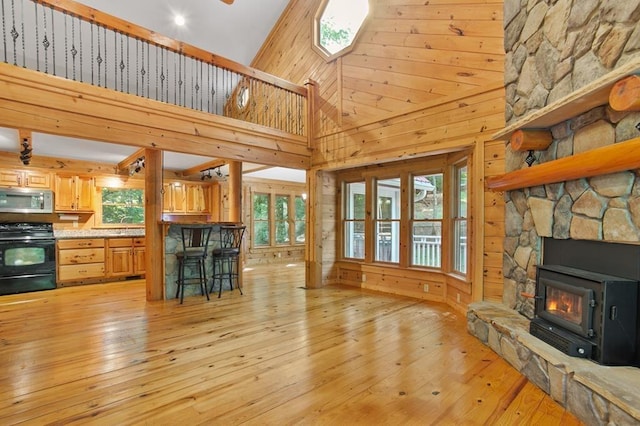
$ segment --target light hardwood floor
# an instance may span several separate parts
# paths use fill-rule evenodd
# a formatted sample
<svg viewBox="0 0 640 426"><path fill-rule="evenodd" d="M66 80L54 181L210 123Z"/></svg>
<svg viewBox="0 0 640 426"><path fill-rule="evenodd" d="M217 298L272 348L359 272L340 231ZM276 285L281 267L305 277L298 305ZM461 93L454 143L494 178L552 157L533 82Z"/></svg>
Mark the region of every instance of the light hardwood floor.
<svg viewBox="0 0 640 426"><path fill-rule="evenodd" d="M175 300L146 302L142 280L57 289L52 291L0 297L0 424L199 424L318 424L523 425L578 425L578 421L466 331L466 318L443 305L342 287L304 289L304 266L261 267L245 273L244 297L237 292L224 292L221 299L191 296L181 305Z"/></svg>

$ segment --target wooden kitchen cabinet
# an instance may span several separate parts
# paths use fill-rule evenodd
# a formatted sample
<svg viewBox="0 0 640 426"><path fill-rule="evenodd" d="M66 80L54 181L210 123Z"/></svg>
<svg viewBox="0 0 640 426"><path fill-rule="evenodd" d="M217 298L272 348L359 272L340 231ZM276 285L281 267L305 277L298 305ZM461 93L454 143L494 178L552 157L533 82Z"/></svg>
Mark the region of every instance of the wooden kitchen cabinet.
<svg viewBox="0 0 640 426"><path fill-rule="evenodd" d="M141 275L145 274L146 270L146 245L145 238L133 238L133 261L134 275Z"/></svg>
<svg viewBox="0 0 640 426"><path fill-rule="evenodd" d="M107 273L109 277L113 277L130 276L134 275L134 265L133 242L133 238L109 238L107 241Z"/></svg>
<svg viewBox="0 0 640 426"><path fill-rule="evenodd" d="M163 183L163 211L166 213L186 213L186 199L185 186L182 182L174 181Z"/></svg>
<svg viewBox="0 0 640 426"><path fill-rule="evenodd" d="M94 281L105 277L105 238L87 238L85 239L70 239L60 240L56 241L57 277L58 286L77 284L82 284L88 281Z"/></svg>
<svg viewBox="0 0 640 426"><path fill-rule="evenodd" d="M55 197L55 212L93 212L93 199L95 188L93 177L87 176L71 175L57 174L55 178L55 185L54 189Z"/></svg>
<svg viewBox="0 0 640 426"><path fill-rule="evenodd" d="M51 174L46 172L31 170L22 170L0 169L0 186L7 187L23 187L47 189L51 189Z"/></svg>
<svg viewBox="0 0 640 426"><path fill-rule="evenodd" d="M210 195L210 185L206 186L201 184L185 184L186 192L186 212L198 214L208 213L210 210L209 205Z"/></svg>

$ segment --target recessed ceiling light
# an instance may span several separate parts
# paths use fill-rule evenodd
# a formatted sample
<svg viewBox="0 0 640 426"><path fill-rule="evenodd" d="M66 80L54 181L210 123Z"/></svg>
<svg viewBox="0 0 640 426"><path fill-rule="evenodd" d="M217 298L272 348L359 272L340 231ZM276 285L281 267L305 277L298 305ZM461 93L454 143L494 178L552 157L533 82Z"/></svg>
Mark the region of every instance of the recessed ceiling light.
<svg viewBox="0 0 640 426"><path fill-rule="evenodd" d="M180 26L184 26L186 22L184 16L179 14L176 14L174 18L174 21L176 25Z"/></svg>

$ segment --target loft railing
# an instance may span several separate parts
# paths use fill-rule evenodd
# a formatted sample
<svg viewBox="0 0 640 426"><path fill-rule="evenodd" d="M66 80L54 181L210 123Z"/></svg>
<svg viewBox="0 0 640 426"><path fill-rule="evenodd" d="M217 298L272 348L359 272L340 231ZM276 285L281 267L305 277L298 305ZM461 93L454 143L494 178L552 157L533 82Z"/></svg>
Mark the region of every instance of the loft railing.
<svg viewBox="0 0 640 426"><path fill-rule="evenodd" d="M70 0L0 0L2 41L0 45L0 61L64 78L200 111L229 117L273 128L299 136L306 136L307 104L307 92L305 88L181 42L176 41L115 17Z"/></svg>

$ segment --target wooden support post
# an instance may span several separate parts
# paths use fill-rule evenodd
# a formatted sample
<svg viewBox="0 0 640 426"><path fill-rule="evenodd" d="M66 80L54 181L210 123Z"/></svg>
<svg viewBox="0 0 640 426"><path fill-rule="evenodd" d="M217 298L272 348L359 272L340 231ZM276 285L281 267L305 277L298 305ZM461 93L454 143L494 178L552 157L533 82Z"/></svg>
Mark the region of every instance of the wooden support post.
<svg viewBox="0 0 640 426"><path fill-rule="evenodd" d="M145 254L146 278L146 301L163 300L165 296L164 263L165 262L163 233L161 219L162 221L163 155L162 150L146 149L144 154L145 158L145 230L146 250Z"/></svg>
<svg viewBox="0 0 640 426"><path fill-rule="evenodd" d="M237 161L231 161L229 164L229 222L242 222L242 163Z"/></svg>
<svg viewBox="0 0 640 426"><path fill-rule="evenodd" d="M323 254L322 235L322 189L323 171L312 170L307 172L307 191L308 189L307 204L306 239L305 262L305 286L311 288L320 288L322 284Z"/></svg>
<svg viewBox="0 0 640 426"><path fill-rule="evenodd" d="M306 119L307 127L306 125L307 135L307 144L308 148L312 149L314 145L313 141L315 137L315 114L316 110L317 88L317 84L314 80L308 79L305 83L307 90L307 114Z"/></svg>
<svg viewBox="0 0 640 426"><path fill-rule="evenodd" d="M510 139L511 149L515 151L546 150L552 142L552 136L549 130L517 130L512 135Z"/></svg>
<svg viewBox="0 0 640 426"><path fill-rule="evenodd" d="M631 75L616 82L610 91L609 98L609 103L612 109L619 111L640 111L640 76L636 75Z"/></svg>

